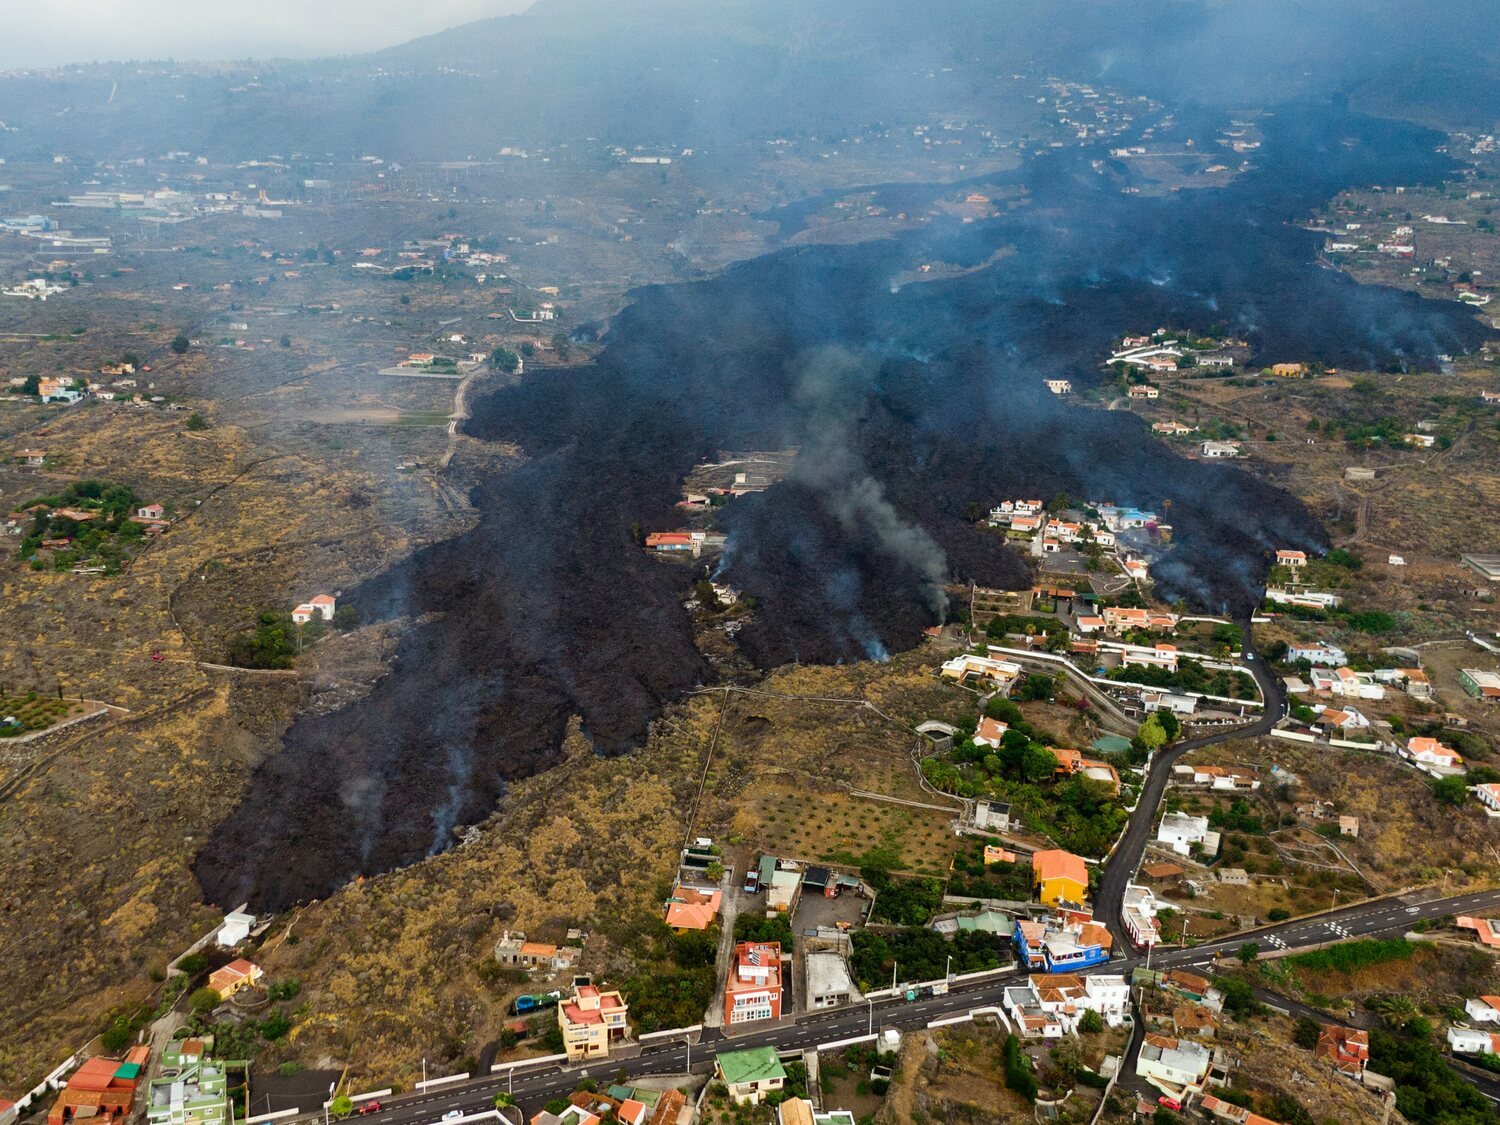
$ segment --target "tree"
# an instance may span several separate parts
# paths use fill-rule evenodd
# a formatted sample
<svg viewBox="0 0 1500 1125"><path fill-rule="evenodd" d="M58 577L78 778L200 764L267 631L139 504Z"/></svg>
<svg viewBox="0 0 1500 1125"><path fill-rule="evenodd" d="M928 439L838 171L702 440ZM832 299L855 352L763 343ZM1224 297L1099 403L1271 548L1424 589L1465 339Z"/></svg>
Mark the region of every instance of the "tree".
<svg viewBox="0 0 1500 1125"><path fill-rule="evenodd" d="M115 1018L101 1036L101 1044L105 1050L112 1052L123 1051L130 1043L134 1034L130 1022L125 1016L121 1015Z"/></svg>
<svg viewBox="0 0 1500 1125"><path fill-rule="evenodd" d="M1091 1034L1101 1033L1104 1029L1104 1023L1098 1012L1092 1009L1088 1009L1083 1013L1077 1029L1082 1033Z"/></svg>
<svg viewBox="0 0 1500 1125"><path fill-rule="evenodd" d="M195 990L189 997L189 1009L195 1013L203 1014L213 1010L221 1001L220 993L213 988L205 986Z"/></svg>
<svg viewBox="0 0 1500 1125"><path fill-rule="evenodd" d="M189 417L186 422L186 429L193 432L201 432L207 428L207 422L200 413L194 412Z"/></svg>
<svg viewBox="0 0 1500 1125"><path fill-rule="evenodd" d="M520 367L520 359L515 353L504 347L498 347L492 353L489 360L491 366L505 373L513 373Z"/></svg>
<svg viewBox="0 0 1500 1125"><path fill-rule="evenodd" d="M1027 780L1035 782L1044 780L1054 775L1058 766L1058 760L1051 751L1037 743L1028 745L1022 756L1021 765L1022 774Z"/></svg>
<svg viewBox="0 0 1500 1125"><path fill-rule="evenodd" d="M1294 1031L1293 1038L1295 1044L1309 1050L1316 1048L1321 1032L1318 1023L1310 1018L1303 1016L1297 1019Z"/></svg>
<svg viewBox="0 0 1500 1125"><path fill-rule="evenodd" d="M335 1119L342 1119L348 1116L353 1112L354 1106L352 1099L348 1096L342 1094L332 1099L329 1108L329 1112Z"/></svg>
<svg viewBox="0 0 1500 1125"><path fill-rule="evenodd" d="M170 347L175 354L180 355L184 354L189 350L190 342L189 338L183 333L179 333L171 340Z"/></svg>
<svg viewBox="0 0 1500 1125"><path fill-rule="evenodd" d="M501 1091L495 1095L492 1103L494 1108L498 1110L508 1108L514 1104L514 1100L512 1096L504 1091Z"/></svg>
<svg viewBox="0 0 1500 1125"><path fill-rule="evenodd" d="M1236 954L1241 963L1247 966L1256 959L1260 950L1260 946L1254 942L1246 942L1239 947Z"/></svg>
<svg viewBox="0 0 1500 1125"><path fill-rule="evenodd" d="M1432 785L1432 792L1439 802L1452 806L1462 805L1467 799L1467 785L1466 780L1461 774L1437 779Z"/></svg>
<svg viewBox="0 0 1500 1125"><path fill-rule="evenodd" d="M1410 996L1401 994L1390 994L1373 1000L1369 1006L1380 1015L1387 1025L1394 1028L1401 1028L1418 1016L1419 1009L1416 1003Z"/></svg>
<svg viewBox="0 0 1500 1125"><path fill-rule="evenodd" d="M1167 736L1159 717L1159 713L1155 713L1148 718L1138 729L1136 737L1147 751L1154 753L1167 743Z"/></svg>
<svg viewBox="0 0 1500 1125"><path fill-rule="evenodd" d="M1155 717L1159 723L1166 737L1168 743L1175 741L1181 734L1181 724L1175 713L1169 710L1163 710L1155 713Z"/></svg>

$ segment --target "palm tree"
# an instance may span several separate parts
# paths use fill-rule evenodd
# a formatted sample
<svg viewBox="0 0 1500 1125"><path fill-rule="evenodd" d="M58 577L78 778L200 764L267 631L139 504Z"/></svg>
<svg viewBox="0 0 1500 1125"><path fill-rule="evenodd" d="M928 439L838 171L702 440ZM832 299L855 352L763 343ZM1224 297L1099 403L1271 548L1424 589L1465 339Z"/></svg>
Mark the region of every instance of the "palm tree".
<svg viewBox="0 0 1500 1125"><path fill-rule="evenodd" d="M1387 1025L1394 1028L1400 1028L1419 1015L1419 1007L1408 995L1392 994L1377 998L1370 1003L1369 1007L1380 1014Z"/></svg>

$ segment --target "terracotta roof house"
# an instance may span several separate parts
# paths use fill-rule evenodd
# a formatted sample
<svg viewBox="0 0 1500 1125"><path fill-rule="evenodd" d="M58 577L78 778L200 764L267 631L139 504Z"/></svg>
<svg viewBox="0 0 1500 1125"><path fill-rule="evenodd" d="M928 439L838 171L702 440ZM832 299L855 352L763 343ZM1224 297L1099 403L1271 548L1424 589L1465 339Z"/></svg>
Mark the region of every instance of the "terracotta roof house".
<svg viewBox="0 0 1500 1125"><path fill-rule="evenodd" d="M208 979L208 986L218 992L222 998L228 998L241 989L258 983L264 976L263 969L242 957L212 972Z"/></svg>

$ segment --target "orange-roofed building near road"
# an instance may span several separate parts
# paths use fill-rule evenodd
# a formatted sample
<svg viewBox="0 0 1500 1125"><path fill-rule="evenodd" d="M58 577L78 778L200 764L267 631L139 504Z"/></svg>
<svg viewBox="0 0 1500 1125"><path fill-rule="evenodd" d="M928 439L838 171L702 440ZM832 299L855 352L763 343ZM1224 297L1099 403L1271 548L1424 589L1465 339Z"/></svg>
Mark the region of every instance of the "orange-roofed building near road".
<svg viewBox="0 0 1500 1125"><path fill-rule="evenodd" d="M565 1050L570 1061L608 1056L610 1045L629 1037L628 1007L618 990L604 991L593 985L580 985L575 988L573 997L558 1005L558 1022L563 1034Z"/></svg>
<svg viewBox="0 0 1500 1125"><path fill-rule="evenodd" d="M768 1019L779 1019L782 1011L782 989L781 950L778 942L746 942L736 944L724 1001L724 1023L728 1025Z"/></svg>
<svg viewBox="0 0 1500 1125"><path fill-rule="evenodd" d="M1362 1074L1369 1059L1369 1045L1367 1032L1329 1024L1322 1027L1315 1050L1315 1056L1324 1059L1342 1073L1357 1076Z"/></svg>
<svg viewBox="0 0 1500 1125"><path fill-rule="evenodd" d="M65 1125L69 1122L86 1119L93 1125L106 1125L126 1119L132 1113L136 1089L143 1076L144 1065L149 1058L149 1050L143 1046L133 1048L124 1060L96 1057L86 1060L70 1078L48 1113L48 1125Z"/></svg>
<svg viewBox="0 0 1500 1125"><path fill-rule="evenodd" d="M712 925L721 905L722 892L716 890L706 893L698 889L678 885L666 907L665 920L667 926L677 933L706 930Z"/></svg>
<svg viewBox="0 0 1500 1125"><path fill-rule="evenodd" d="M1479 942L1488 947L1500 947L1500 926L1493 920L1468 916L1459 916L1455 923L1457 928L1470 930L1474 931Z"/></svg>
<svg viewBox="0 0 1500 1125"><path fill-rule="evenodd" d="M1086 864L1081 857L1059 849L1050 849L1033 853L1033 885L1041 902L1050 905L1056 905L1061 902L1080 904L1085 901L1089 883Z"/></svg>

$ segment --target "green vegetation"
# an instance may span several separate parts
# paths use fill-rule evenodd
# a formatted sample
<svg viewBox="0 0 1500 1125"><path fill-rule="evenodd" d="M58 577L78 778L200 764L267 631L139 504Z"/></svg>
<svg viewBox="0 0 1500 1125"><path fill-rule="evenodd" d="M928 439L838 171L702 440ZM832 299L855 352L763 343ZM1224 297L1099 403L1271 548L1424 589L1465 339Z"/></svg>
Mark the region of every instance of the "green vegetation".
<svg viewBox="0 0 1500 1125"><path fill-rule="evenodd" d="M131 518L139 502L133 490L127 486L91 479L72 483L61 493L32 499L20 507L32 515L32 523L20 545L19 558L31 560L34 570L43 565L38 554L45 541L59 544L49 549L55 570L66 570L82 563L102 565L107 573L116 573L129 548L139 544L145 536L145 528Z"/></svg>
<svg viewBox="0 0 1500 1125"><path fill-rule="evenodd" d="M674 936L658 918L635 941L637 972L622 983L621 990L630 1006L632 1019L641 1033L670 1028L688 1026L699 1021L716 991L717 926L707 931ZM560 1032L557 1049L561 1051ZM554 1020L549 1028L557 1029Z"/></svg>
<svg viewBox="0 0 1500 1125"><path fill-rule="evenodd" d="M794 938L789 919L781 914L771 917L753 913L743 913L736 916L734 930L734 938L737 943L746 941L766 943L779 943L784 951L788 952L792 949Z"/></svg>
<svg viewBox="0 0 1500 1125"><path fill-rule="evenodd" d="M283 669L292 667L292 658L296 650L296 627L289 614L266 610L260 615L255 628L237 634L230 638L227 655L228 663L238 667L262 669ZM312 628L316 623L315 619L304 628Z"/></svg>
<svg viewBox="0 0 1500 1125"><path fill-rule="evenodd" d="M11 694L0 688L0 738L15 737L29 732L43 730L53 725L65 716L70 705L62 699L39 695L34 691Z"/></svg>
<svg viewBox="0 0 1500 1125"><path fill-rule="evenodd" d="M955 974L998 968L1009 960L1009 938L977 931L959 932L951 943L935 931L922 926L911 926L895 933L856 932L853 936L853 953L850 959L851 974L862 991L888 986L894 966L902 981L935 980L943 978L948 970L951 955L951 970Z"/></svg>
<svg viewBox="0 0 1500 1125"><path fill-rule="evenodd" d="M496 369L505 373L514 373L520 366L520 357L508 349L500 346L492 352L489 358L490 365Z"/></svg>
<svg viewBox="0 0 1500 1125"><path fill-rule="evenodd" d="M1377 1028L1370 1033L1371 1069L1395 1080L1397 1108L1404 1117L1416 1125L1473 1125L1493 1121L1493 1111L1484 1095L1464 1080L1448 1065L1428 1034L1419 1034L1431 1028L1409 1026L1398 1033ZM1426 1022L1413 1020L1414 1025Z"/></svg>
<svg viewBox="0 0 1500 1125"><path fill-rule="evenodd" d="M986 710L988 716L1010 725L998 748L977 744L970 736L957 744L952 750L923 759L923 776L936 788L967 798L989 798L1010 802L1013 815L1070 850L1085 855L1103 855L1122 826L1127 816L1109 782L1057 773L1058 761L1047 744L1059 741L1025 722L1017 705L1009 700L992 700ZM1046 682L1046 693L1053 688L1048 677L1035 677Z"/></svg>
<svg viewBox="0 0 1500 1125"><path fill-rule="evenodd" d="M961 853L955 857L947 894L978 899L993 899L1027 901L1031 895L1031 870L1029 862L997 862L985 864L983 857L984 841L975 842L969 851Z"/></svg>
<svg viewBox="0 0 1500 1125"><path fill-rule="evenodd" d="M1257 693L1253 678L1243 671L1210 670L1200 662L1187 658L1181 658L1175 671L1157 667L1134 665L1123 665L1110 671L1108 679L1143 684L1147 686L1173 689L1237 699L1256 699Z"/></svg>
<svg viewBox="0 0 1500 1125"><path fill-rule="evenodd" d="M924 925L941 908L943 885L939 880L931 878L916 878L894 879L887 872L867 867L862 870L862 876L877 892L871 919L910 926Z"/></svg>
<svg viewBox="0 0 1500 1125"><path fill-rule="evenodd" d="M1350 973L1386 962L1409 959L1415 951L1416 946L1401 939L1371 939L1346 943L1290 956L1281 961L1285 966L1313 971L1333 971Z"/></svg>
<svg viewBox="0 0 1500 1125"><path fill-rule="evenodd" d="M184 333L178 333L169 344L170 348L175 354L180 355L184 354L190 349L190 340Z"/></svg>
<svg viewBox="0 0 1500 1125"><path fill-rule="evenodd" d="M1022 1096L1029 1102L1034 1102L1038 1092L1038 1082L1032 1070L1030 1060L1021 1049L1018 1037L1012 1033L1006 1037L1003 1049L1003 1058L1006 1087Z"/></svg>

